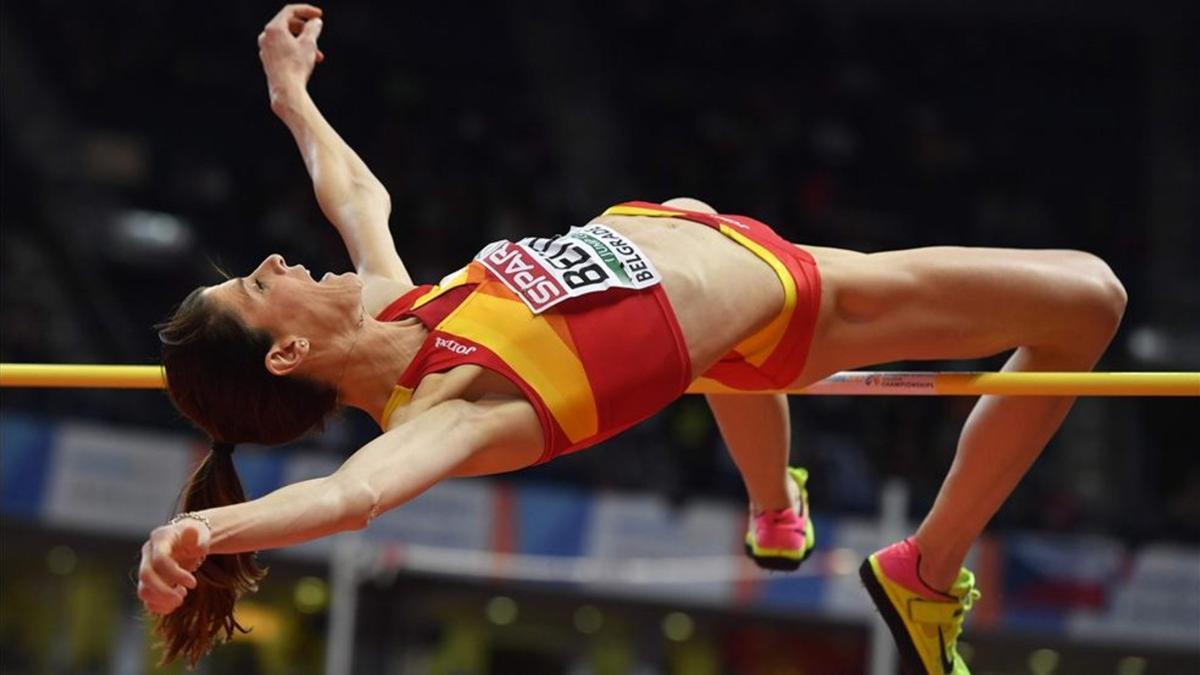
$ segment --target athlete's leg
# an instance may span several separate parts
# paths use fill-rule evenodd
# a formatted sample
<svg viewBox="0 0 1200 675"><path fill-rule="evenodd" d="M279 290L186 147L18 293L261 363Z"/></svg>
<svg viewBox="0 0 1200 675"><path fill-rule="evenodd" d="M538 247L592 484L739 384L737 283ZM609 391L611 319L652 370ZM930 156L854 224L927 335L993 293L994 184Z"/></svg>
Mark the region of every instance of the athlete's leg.
<svg viewBox="0 0 1200 675"><path fill-rule="evenodd" d="M1108 345L1124 311L1126 298L1123 287L1105 263L1092 255L1076 251L1036 251L939 247L865 255L812 249L828 285L806 371L797 384L807 384L835 371L898 360L977 358L1016 348L1004 371L1090 371ZM977 402L961 433L954 462L933 507L915 535L923 555L920 572L927 583L939 589L948 588L955 578L968 549L1061 424L1074 398L984 396Z"/></svg>
<svg viewBox="0 0 1200 675"><path fill-rule="evenodd" d="M710 214L718 214L715 209L701 200L689 197L677 197L661 202L664 206Z"/></svg>
<svg viewBox="0 0 1200 675"><path fill-rule="evenodd" d="M771 395L730 394L726 395L705 395L732 458L740 472L750 498L752 511L775 510L794 506L799 497L799 487L787 475L790 444L790 428L787 396L782 394Z"/></svg>
<svg viewBox="0 0 1200 675"><path fill-rule="evenodd" d="M720 430L723 439L744 481L754 511L782 509L792 506L799 497L799 490L794 481L789 479L786 472L790 446L790 432L787 395L707 395L706 399ZM701 200L687 197L678 197L662 202L666 206L700 212L716 214L716 210Z"/></svg>

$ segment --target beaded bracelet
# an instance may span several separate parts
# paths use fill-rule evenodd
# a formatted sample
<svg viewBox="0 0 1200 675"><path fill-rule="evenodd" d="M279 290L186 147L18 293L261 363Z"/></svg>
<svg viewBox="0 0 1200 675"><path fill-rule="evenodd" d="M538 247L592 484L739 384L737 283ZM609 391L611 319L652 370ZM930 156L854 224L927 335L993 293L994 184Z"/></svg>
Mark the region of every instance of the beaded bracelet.
<svg viewBox="0 0 1200 675"><path fill-rule="evenodd" d="M212 529L210 520L205 516L197 512L184 512L176 515L169 520L168 525L173 525L185 519L190 519L198 521L204 524L211 533Z"/></svg>

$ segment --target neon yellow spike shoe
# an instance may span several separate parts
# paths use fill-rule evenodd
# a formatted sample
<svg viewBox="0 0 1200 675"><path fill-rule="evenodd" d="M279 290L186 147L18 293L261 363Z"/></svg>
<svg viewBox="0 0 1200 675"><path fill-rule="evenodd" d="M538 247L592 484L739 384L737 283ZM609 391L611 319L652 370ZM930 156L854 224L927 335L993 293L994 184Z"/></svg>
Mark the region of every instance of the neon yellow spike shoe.
<svg viewBox="0 0 1200 675"><path fill-rule="evenodd" d="M860 577L892 633L898 647L904 672L921 675L969 675L969 670L957 652L957 640L961 633L965 615L981 595L974 587L974 575L964 567L948 594L932 590L920 578L917 571L921 553L911 538L887 547L869 556L860 568Z"/></svg>
<svg viewBox="0 0 1200 675"><path fill-rule="evenodd" d="M788 467L788 475L799 487L799 500L794 507L751 514L745 541L745 552L759 567L770 570L794 571L805 560L814 547L815 537L812 521L809 517L808 498L806 486L808 475L807 469Z"/></svg>

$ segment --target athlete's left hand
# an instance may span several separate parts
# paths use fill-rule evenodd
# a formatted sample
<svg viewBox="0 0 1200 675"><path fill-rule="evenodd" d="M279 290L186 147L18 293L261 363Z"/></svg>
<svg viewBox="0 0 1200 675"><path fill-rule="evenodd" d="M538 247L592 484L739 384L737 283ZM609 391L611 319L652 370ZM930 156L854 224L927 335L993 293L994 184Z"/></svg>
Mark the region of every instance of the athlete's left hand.
<svg viewBox="0 0 1200 675"><path fill-rule="evenodd" d="M324 55L316 44L323 26L321 8L306 4L292 4L286 6L269 21L258 37L259 54L268 82L268 87L273 105L295 90L304 88L316 64L324 60Z"/></svg>

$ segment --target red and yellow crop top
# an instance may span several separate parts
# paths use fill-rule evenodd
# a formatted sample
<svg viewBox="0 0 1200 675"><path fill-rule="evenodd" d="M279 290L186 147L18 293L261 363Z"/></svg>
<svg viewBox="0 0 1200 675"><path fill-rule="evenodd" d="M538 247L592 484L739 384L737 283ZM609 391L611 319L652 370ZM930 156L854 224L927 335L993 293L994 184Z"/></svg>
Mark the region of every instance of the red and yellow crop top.
<svg viewBox="0 0 1200 675"><path fill-rule="evenodd" d="M539 463L593 445L653 415L684 392L691 380L689 356L678 323L653 265L632 242L603 225L592 223L560 237L497 241L487 246L468 264L435 284L419 286L399 298L376 317L389 322L413 315L431 332L399 380L383 414L385 422L397 408L406 404L423 376L471 363L501 373L521 389L538 414L546 443Z"/></svg>

